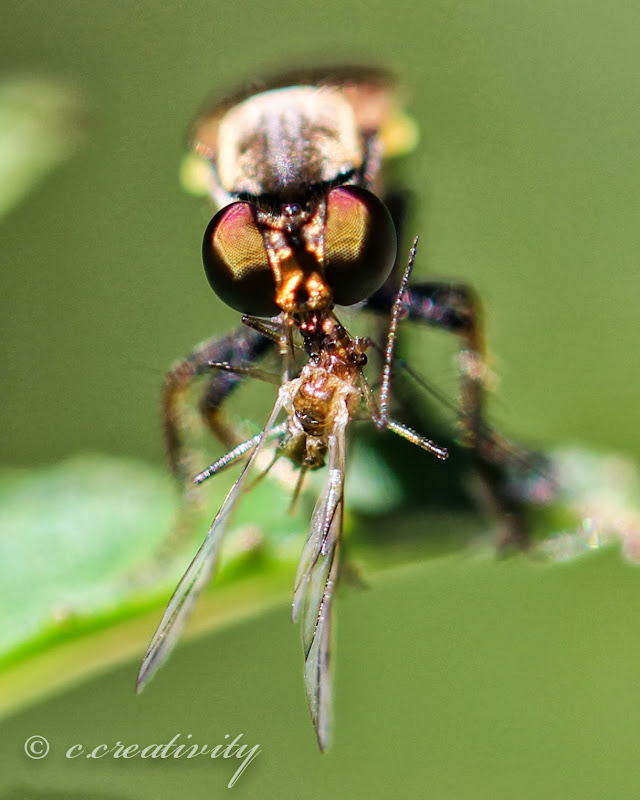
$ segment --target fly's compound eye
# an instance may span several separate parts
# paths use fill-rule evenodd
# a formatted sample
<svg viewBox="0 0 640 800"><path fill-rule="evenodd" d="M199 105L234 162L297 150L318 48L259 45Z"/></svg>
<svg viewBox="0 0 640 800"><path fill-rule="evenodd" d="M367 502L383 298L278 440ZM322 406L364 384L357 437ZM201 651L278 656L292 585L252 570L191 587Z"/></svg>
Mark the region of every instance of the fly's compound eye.
<svg viewBox="0 0 640 800"><path fill-rule="evenodd" d="M326 229L324 237L325 277L333 292L335 302L341 305L352 305L370 296L384 283L394 266L397 248L395 227L386 206L372 193L359 187L343 186L331 190L327 197Z"/></svg>
<svg viewBox="0 0 640 800"><path fill-rule="evenodd" d="M212 218L205 231L202 252L205 272L212 290L230 307L244 314L266 317L276 316L280 312L274 300L276 289L262 235L257 226L252 205L246 202L236 202L222 209Z"/></svg>

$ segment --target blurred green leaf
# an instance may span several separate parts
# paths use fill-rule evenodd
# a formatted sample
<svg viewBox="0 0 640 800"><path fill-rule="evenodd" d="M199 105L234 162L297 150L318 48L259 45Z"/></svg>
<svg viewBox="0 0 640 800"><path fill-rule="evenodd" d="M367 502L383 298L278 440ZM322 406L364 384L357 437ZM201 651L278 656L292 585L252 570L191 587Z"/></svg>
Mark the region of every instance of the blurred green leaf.
<svg viewBox="0 0 640 800"><path fill-rule="evenodd" d="M76 91L50 78L27 76L12 76L0 80L0 219L20 203L29 192L51 171L75 152L82 135L82 100Z"/></svg>

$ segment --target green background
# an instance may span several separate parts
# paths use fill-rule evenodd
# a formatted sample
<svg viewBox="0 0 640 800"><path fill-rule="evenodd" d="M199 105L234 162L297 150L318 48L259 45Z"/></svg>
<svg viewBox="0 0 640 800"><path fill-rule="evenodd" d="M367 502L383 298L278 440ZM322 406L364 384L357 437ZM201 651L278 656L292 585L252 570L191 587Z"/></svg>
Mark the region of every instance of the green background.
<svg viewBox="0 0 640 800"><path fill-rule="evenodd" d="M207 289L198 252L208 209L179 190L176 177L186 125L208 92L223 93L241 80L299 64L359 62L388 65L404 79L423 138L407 173L422 206L413 223L423 239L416 273L463 278L478 287L486 305L490 340L501 385L491 413L497 424L545 447L575 442L640 456L637 404L640 160L640 10L636 4L475 2L279 4L236 3L3 2L0 14L0 67L6 72L54 76L79 88L85 97L87 137L81 152L0 223L2 463L33 466L86 450L162 461L156 406L159 382L167 365L195 342L237 320ZM198 797L222 795L233 769L221 762L68 762L61 753L73 743L165 741L178 732L210 745L237 731L264 749L232 791L247 797L637 797L639 788L640 654L636 624L640 577L611 554L563 567L542 568L523 559L497 563L461 558L435 561L374 583L370 592L344 592L339 601L337 726L334 750L324 758L317 754L302 695L299 644L285 607L183 648L145 696L133 698L134 663L11 718L0 727L3 797ZM409 342L413 363L437 384L452 382L450 350L422 334ZM41 762L23 755L23 740L38 732L50 738L53 753Z"/></svg>

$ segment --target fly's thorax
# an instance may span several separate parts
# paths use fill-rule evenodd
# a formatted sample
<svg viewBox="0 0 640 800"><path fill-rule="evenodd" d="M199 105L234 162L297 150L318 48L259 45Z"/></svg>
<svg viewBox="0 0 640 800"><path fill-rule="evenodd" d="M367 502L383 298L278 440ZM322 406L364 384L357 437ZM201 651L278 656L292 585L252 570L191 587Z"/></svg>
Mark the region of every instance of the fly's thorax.
<svg viewBox="0 0 640 800"><path fill-rule="evenodd" d="M217 164L220 182L229 194L261 195L266 194L288 195L293 198L305 193L309 185L324 183L360 167L364 158L363 143L353 108L341 91L334 87L293 86L260 93L231 108L220 121L217 138L218 149Z"/></svg>

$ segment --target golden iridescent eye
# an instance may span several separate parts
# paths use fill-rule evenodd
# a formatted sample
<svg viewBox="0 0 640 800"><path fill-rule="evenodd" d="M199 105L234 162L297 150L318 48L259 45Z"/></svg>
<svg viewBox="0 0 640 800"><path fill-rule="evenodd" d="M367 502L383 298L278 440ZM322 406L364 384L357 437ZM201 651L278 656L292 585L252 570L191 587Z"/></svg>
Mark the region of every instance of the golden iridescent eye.
<svg viewBox="0 0 640 800"><path fill-rule="evenodd" d="M256 224L253 206L247 202L235 202L219 211L209 223L204 235L202 253L205 272L211 288L227 305L244 314L266 317L278 315L279 309L275 303L275 284L261 232Z"/></svg>
<svg viewBox="0 0 640 800"><path fill-rule="evenodd" d="M390 215L384 204L371 192L355 186L343 186L331 190L327 197L327 212L324 239L325 278L333 293L336 304L351 305L368 297L381 287L391 272L395 262L397 245L395 228Z"/></svg>

